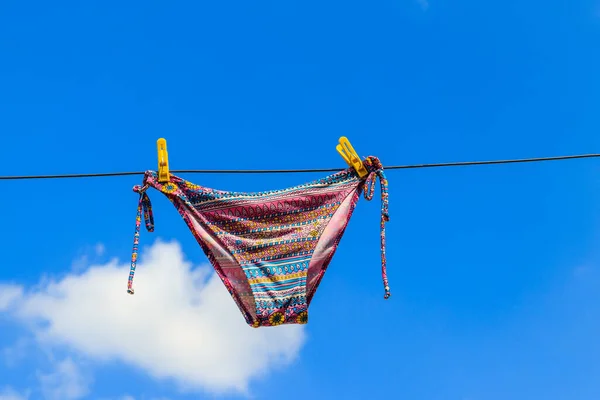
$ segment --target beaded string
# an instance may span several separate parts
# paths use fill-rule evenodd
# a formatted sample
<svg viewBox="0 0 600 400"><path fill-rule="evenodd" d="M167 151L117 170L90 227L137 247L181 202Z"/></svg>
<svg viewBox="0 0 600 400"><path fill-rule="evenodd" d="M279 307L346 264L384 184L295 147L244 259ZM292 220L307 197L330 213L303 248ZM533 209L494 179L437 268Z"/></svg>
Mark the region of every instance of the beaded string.
<svg viewBox="0 0 600 400"><path fill-rule="evenodd" d="M136 223L133 248L132 252L131 265L128 281L127 293L134 295L133 280L137 262L140 232L141 228L141 217L143 212L146 228L150 232L154 232L154 221L151 203L146 191L148 187L147 185L142 186L138 185L133 187L133 191L140 194L137 210Z"/></svg>
<svg viewBox="0 0 600 400"><path fill-rule="evenodd" d="M379 178L381 191L381 219L380 226L381 248L382 278L385 292L384 298L387 299L391 296L387 275L386 254L386 246L385 223L389 221L388 202L388 182L381 163L378 158L371 156L364 160L365 165L368 167L369 173L364 183L364 198L369 201L373 198L375 182L377 177Z"/></svg>

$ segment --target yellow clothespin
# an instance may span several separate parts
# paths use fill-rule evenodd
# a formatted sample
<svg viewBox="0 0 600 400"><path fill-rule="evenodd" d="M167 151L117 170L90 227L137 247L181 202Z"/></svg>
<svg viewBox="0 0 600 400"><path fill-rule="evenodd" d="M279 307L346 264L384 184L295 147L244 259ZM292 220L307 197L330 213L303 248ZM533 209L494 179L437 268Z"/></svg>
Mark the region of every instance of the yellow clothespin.
<svg viewBox="0 0 600 400"><path fill-rule="evenodd" d="M336 149L347 163L351 167L355 169L358 174L361 178L368 174L367 170L364 165L360 158L346 137L340 137L339 143L336 147Z"/></svg>
<svg viewBox="0 0 600 400"><path fill-rule="evenodd" d="M166 141L163 137L157 140L158 160L158 182L165 183L170 181L169 166L167 147Z"/></svg>

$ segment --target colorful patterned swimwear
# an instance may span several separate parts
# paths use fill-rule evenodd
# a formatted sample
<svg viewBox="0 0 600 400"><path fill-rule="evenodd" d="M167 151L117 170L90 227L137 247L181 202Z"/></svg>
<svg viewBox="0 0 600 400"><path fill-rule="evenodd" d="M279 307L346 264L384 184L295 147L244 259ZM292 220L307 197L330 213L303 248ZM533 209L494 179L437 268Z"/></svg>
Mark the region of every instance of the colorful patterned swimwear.
<svg viewBox="0 0 600 400"><path fill-rule="evenodd" d="M152 187L164 193L175 206L239 308L248 324L253 327L287 324L306 324L308 319L308 307L345 231L361 192L368 201L372 199L376 177L380 180L382 201L381 220L381 251L382 275L386 300L390 295L386 270L385 239L385 224L389 219L387 181L381 164L376 157L368 157L363 161L369 174L362 178L351 168L305 184L286 189L252 193L232 192L206 188L172 175L169 182L159 184L157 172L147 171L144 176L143 185L134 187L134 191L140 194L130 274L128 284L128 293L133 294L132 284L136 266L142 212L148 231L153 231L153 215L146 189Z"/></svg>

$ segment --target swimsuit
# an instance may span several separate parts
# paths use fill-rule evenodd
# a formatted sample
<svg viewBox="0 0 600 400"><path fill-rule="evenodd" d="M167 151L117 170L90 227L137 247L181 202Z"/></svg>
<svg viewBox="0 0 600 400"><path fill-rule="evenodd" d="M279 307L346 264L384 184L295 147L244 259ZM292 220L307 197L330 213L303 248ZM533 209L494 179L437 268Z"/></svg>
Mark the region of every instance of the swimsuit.
<svg viewBox="0 0 600 400"><path fill-rule="evenodd" d="M382 165L376 157L368 157L363 161L368 173L363 179L351 168L305 184L285 189L252 193L222 191L199 186L172 174L167 183L159 183L156 171L146 171L141 187L136 185L133 190L140 194L136 222L131 268L128 283L128 293L133 294L132 282L136 267L142 212L148 231L153 231L154 225L151 205L146 191L150 186L165 194L175 206L239 308L248 324L253 327L287 324L306 324L308 319L308 307L338 246L361 193L368 200L372 200L376 177L380 180L382 201L381 218L381 251L382 275L386 300L390 295L386 270L385 239L385 222L389 221L387 182Z"/></svg>

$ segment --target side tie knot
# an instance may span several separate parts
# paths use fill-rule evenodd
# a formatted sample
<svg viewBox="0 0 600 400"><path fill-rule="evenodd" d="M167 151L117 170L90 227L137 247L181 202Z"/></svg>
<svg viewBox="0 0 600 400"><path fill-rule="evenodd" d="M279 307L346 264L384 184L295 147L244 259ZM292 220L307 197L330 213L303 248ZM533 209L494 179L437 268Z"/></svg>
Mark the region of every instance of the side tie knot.
<svg viewBox="0 0 600 400"><path fill-rule="evenodd" d="M140 194L144 192L148 189L148 185L147 184L145 185L134 185L133 190L135 192Z"/></svg>
<svg viewBox="0 0 600 400"><path fill-rule="evenodd" d="M368 171L368 174L365 180L363 188L364 198L369 201L373 198L376 179L379 177L381 194L381 220L380 224L381 248L382 277L384 286L385 293L384 298L387 299L391 296L387 275L386 260L386 246L385 223L389 221L388 200L388 182L384 172L383 166L378 158L373 156L369 156L363 161Z"/></svg>
<svg viewBox="0 0 600 400"><path fill-rule="evenodd" d="M151 203L149 197L146 192L148 185L136 185L133 187L133 191L140 194L140 197L138 205L138 216L137 220L136 225L141 225L141 214L143 210L143 212L146 228L150 232L154 232L154 220L153 216Z"/></svg>
<svg viewBox="0 0 600 400"><path fill-rule="evenodd" d="M139 243L139 239L141 227L141 219L143 213L146 228L148 232L154 232L154 221L151 203L149 197L146 192L148 185L134 185L133 191L140 194L138 202L135 231L134 236L134 241L132 253L130 272L128 280L128 285L127 292L132 295L134 294L133 283L133 279L135 272L137 261Z"/></svg>

